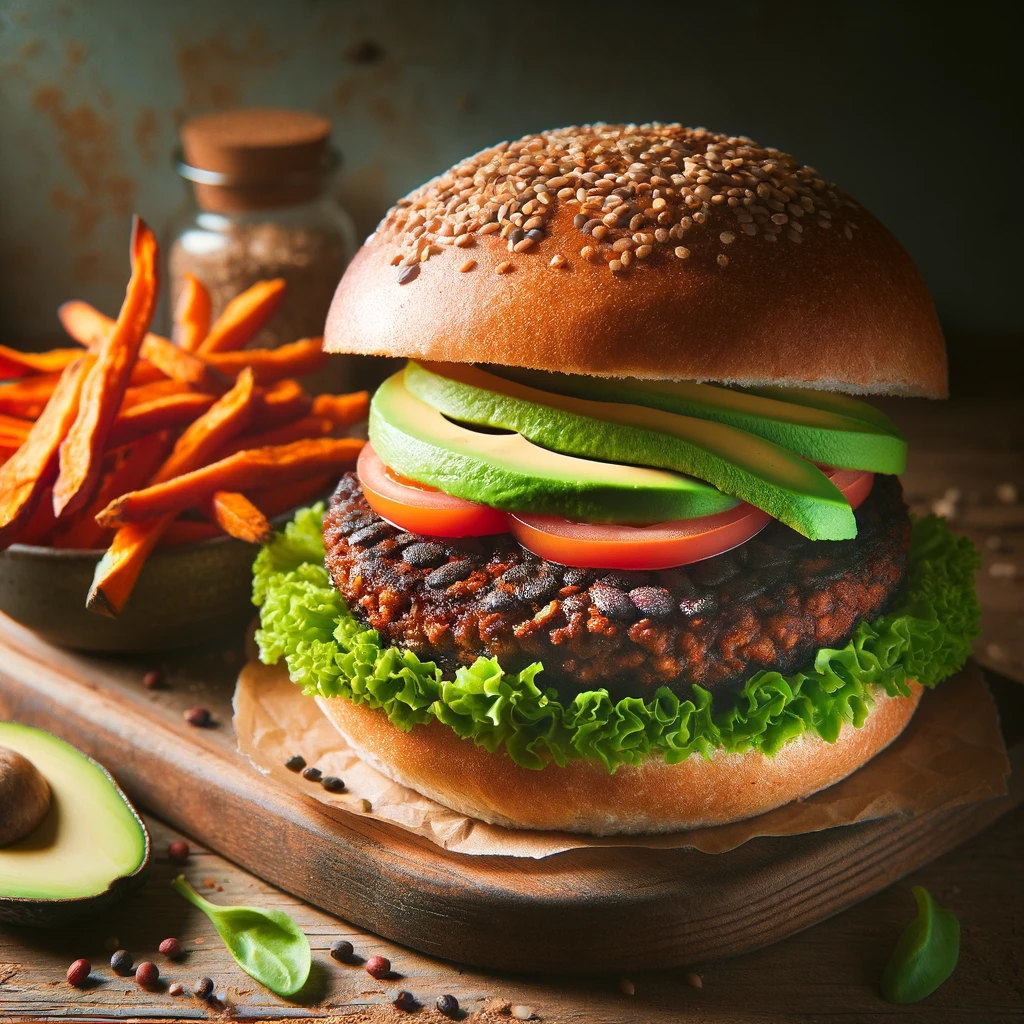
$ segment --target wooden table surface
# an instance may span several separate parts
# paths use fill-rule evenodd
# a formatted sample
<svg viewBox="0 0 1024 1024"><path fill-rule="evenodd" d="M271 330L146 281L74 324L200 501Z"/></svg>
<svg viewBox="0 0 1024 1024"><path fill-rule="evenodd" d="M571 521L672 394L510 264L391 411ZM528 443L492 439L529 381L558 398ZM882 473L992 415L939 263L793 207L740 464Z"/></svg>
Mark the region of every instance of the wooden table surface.
<svg viewBox="0 0 1024 1024"><path fill-rule="evenodd" d="M273 889L215 855L196 849L183 871L213 901L281 906L295 917L310 937L315 971L299 1003L280 1001L249 979L228 957L208 920L174 894L167 883L180 868L165 856L174 834L152 817L154 867L144 889L118 908L86 925L51 933L0 927L0 1019L128 1020L325 1018L340 1014L345 1021L445 1020L430 1007L440 993L454 993L472 1020L509 1022L511 1008L529 1007L544 1022L672 1021L729 1024L787 1021L1011 1022L1024 1018L1024 809L1018 808L980 836L850 910L771 947L724 962L695 963L685 970L630 973L631 996L619 975L566 978L519 977L482 972L430 959L358 930ZM980 661L1009 678L1024 682L1024 421L1013 397L933 403L885 403L911 439L911 463L904 479L908 500L917 512L943 501L955 527L970 535L985 555L978 586L983 605L983 634L976 649ZM905 1007L890 1006L878 996L877 980L896 937L913 915L910 885L921 884L961 919L961 962L951 979L923 1003ZM187 995L171 997L166 986L143 993L132 980L114 977L106 963L114 939L140 960L154 958L167 982L182 981ZM399 977L376 983L360 967L337 964L326 953L332 940L349 937L360 955L388 955ZM63 979L68 963L83 955L94 963L98 984L82 992L71 989ZM400 988L410 990L424 1006L412 1017L391 1007L387 994ZM218 999L207 1006L187 993L203 974L216 980ZM187 952L173 965L155 952L161 938L180 937Z"/></svg>

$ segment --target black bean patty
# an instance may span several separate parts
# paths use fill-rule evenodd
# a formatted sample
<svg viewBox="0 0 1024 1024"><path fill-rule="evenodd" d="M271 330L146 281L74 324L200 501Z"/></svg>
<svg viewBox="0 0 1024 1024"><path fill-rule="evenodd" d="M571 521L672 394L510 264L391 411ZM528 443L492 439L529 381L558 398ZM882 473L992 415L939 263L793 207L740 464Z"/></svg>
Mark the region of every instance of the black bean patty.
<svg viewBox="0 0 1024 1024"><path fill-rule="evenodd" d="M628 695L648 696L661 684L686 697L693 683L712 689L738 689L756 670L774 668L788 674L810 663L817 648L843 645L861 620L877 617L902 585L911 528L898 479L877 475L873 491L856 512L858 536L850 541L810 541L776 521L755 538L730 552L681 568L647 572L573 568L546 561L521 548L510 534L454 540L431 538L400 531L377 516L367 505L354 473L340 481L324 524L327 569L354 612L388 642L437 663L446 675L482 656L497 656L506 670L519 670L539 659L545 665L540 685L556 687L564 700L583 690L606 687L614 699Z"/></svg>

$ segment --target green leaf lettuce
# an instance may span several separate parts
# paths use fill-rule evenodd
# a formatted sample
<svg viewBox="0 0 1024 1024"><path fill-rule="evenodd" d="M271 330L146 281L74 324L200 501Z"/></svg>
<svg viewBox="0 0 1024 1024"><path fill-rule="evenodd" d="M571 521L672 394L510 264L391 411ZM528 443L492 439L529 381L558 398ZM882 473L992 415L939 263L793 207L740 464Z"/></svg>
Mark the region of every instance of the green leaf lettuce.
<svg viewBox="0 0 1024 1024"><path fill-rule="evenodd" d="M963 666L978 630L979 608L972 581L980 558L968 539L953 536L942 520L930 515L914 524L905 588L887 615L860 624L844 648L818 650L812 665L787 676L775 671L759 671L751 677L729 707L714 706L710 692L695 685L693 699L682 700L666 687L660 687L649 700L633 697L613 701L604 688L580 693L566 706L552 689L543 687L541 664L536 663L517 673L505 672L495 658L480 658L445 680L439 668L408 651L382 645L378 633L355 619L324 569L323 504L302 511L259 553L254 566L254 603L260 607L261 627L255 635L263 662L273 664L284 658L292 681L306 694L342 698L384 710L394 726L407 731L434 718L493 753L502 745L515 762L534 770L578 758L600 759L610 771L657 754L674 764L697 752L708 757L716 748L736 753L755 749L769 755L807 731L834 743L844 722L861 727L879 691L892 696L909 694L908 678L931 687Z"/></svg>

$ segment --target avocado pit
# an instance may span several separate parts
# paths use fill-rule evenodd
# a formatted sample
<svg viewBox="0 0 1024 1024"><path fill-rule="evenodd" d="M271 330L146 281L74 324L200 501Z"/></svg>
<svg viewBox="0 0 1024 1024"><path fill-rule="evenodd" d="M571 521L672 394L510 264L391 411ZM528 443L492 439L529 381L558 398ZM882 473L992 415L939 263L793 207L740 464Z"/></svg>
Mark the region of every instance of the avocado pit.
<svg viewBox="0 0 1024 1024"><path fill-rule="evenodd" d="M0 746L0 848L25 838L36 830L49 810L51 799L50 787L43 776L32 762L20 753L6 746Z"/></svg>

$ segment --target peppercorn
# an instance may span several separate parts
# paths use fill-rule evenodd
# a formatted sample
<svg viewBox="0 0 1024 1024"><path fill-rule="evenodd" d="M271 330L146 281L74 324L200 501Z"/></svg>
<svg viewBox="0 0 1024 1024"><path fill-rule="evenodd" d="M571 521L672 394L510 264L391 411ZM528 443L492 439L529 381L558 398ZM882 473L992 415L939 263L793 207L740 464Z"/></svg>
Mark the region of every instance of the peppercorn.
<svg viewBox="0 0 1024 1024"><path fill-rule="evenodd" d="M344 782L341 778L333 776L324 776L321 781L323 788L329 792L336 793L340 793L344 791L346 787Z"/></svg>
<svg viewBox="0 0 1024 1024"><path fill-rule="evenodd" d="M417 1005L414 997L409 991L401 990L393 995L392 1000L392 1004L398 1009L405 1011L412 1011Z"/></svg>
<svg viewBox="0 0 1024 1024"><path fill-rule="evenodd" d="M386 978L391 974L391 964L389 959L380 955L375 955L368 958L365 965L365 969L370 976L378 980Z"/></svg>
<svg viewBox="0 0 1024 1024"><path fill-rule="evenodd" d="M110 961L110 965L113 971L120 975L127 975L131 973L133 966L133 957L126 949L118 949L112 955Z"/></svg>
<svg viewBox="0 0 1024 1024"><path fill-rule="evenodd" d="M330 947L330 954L332 958L340 962L351 962L354 952L353 944L349 941L345 940L335 940Z"/></svg>
<svg viewBox="0 0 1024 1024"><path fill-rule="evenodd" d="M302 772L302 777L308 781L317 782L321 780L322 776L321 770L315 767L307 767Z"/></svg>
<svg viewBox="0 0 1024 1024"><path fill-rule="evenodd" d="M182 952L182 947L180 941L176 938L170 937L165 939L160 943L158 948L160 953L170 959L175 959L181 956Z"/></svg>
<svg viewBox="0 0 1024 1024"><path fill-rule="evenodd" d="M306 767L306 760L300 755L293 755L284 762L284 766L291 771L298 772Z"/></svg>
<svg viewBox="0 0 1024 1024"><path fill-rule="evenodd" d="M456 1015L459 1010L459 1004L457 999L454 995L448 994L442 994L436 1001L435 1005L437 1010L442 1014L450 1017Z"/></svg>
<svg viewBox="0 0 1024 1024"><path fill-rule="evenodd" d="M138 965L135 976L138 984L143 987L150 988L156 985L159 975L159 970L156 964L150 961L145 961Z"/></svg>
<svg viewBox="0 0 1024 1024"><path fill-rule="evenodd" d="M159 670L149 670L143 677L142 683L146 688L151 690L160 688L162 683L162 678Z"/></svg>
<svg viewBox="0 0 1024 1024"><path fill-rule="evenodd" d="M85 959L78 959L71 964L67 970L66 978L69 984L75 987L80 987L85 983L91 972L91 963Z"/></svg>
<svg viewBox="0 0 1024 1024"><path fill-rule="evenodd" d="M192 707L184 712L184 718L187 723L195 727L202 728L208 727L211 723L211 716L208 709L201 707Z"/></svg>
<svg viewBox="0 0 1024 1024"><path fill-rule="evenodd" d="M169 858L175 861L184 862L189 856L190 852L190 848L188 843L182 840L177 840L170 843L167 850Z"/></svg>
<svg viewBox="0 0 1024 1024"><path fill-rule="evenodd" d="M214 993L214 983L212 979L208 977L204 977L195 983L193 990L195 996L201 999L207 999Z"/></svg>

